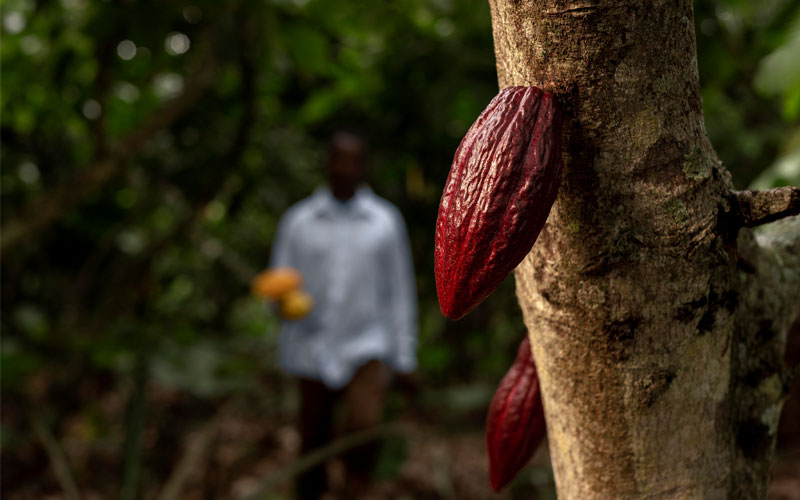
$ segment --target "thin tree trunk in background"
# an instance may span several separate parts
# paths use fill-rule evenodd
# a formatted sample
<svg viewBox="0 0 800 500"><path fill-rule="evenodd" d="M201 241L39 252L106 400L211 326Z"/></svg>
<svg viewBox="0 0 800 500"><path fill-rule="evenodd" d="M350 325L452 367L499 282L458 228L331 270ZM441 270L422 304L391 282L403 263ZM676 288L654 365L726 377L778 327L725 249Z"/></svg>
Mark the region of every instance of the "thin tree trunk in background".
<svg viewBox="0 0 800 500"><path fill-rule="evenodd" d="M139 494L142 471L142 441L145 422L147 391L147 387L149 375L149 354L141 350L137 355L133 375L133 386L128 405L126 419L126 435L124 447L124 458L121 482L120 500L135 500Z"/></svg>
<svg viewBox="0 0 800 500"><path fill-rule="evenodd" d="M560 499L727 498L764 498L786 379L782 358L787 329L798 313L800 276L797 217L775 224L757 238L747 226L748 197L733 191L729 174L717 158L705 133L699 89L692 5L691 1L591 1L576 3L559 0L490 0L500 88L513 85L535 85L555 93L565 112L565 172L558 199L533 250L516 271L517 291L540 374L552 460ZM798 190L790 188L773 196L797 201Z"/></svg>

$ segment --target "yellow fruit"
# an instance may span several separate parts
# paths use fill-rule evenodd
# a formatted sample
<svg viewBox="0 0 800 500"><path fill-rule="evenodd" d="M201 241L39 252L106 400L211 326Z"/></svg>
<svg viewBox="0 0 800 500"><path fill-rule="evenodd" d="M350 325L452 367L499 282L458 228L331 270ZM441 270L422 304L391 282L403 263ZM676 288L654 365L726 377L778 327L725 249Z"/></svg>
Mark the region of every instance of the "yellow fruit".
<svg viewBox="0 0 800 500"><path fill-rule="evenodd" d="M257 296L274 300L278 300L288 293L298 289L302 283L302 276L299 271L288 267L281 267L264 271L258 274L252 281L252 291Z"/></svg>
<svg viewBox="0 0 800 500"><path fill-rule="evenodd" d="M313 299L311 295L304 291L300 290L293 290L282 297L280 301L280 313L283 318L287 320L298 320L303 318L309 314L313 307Z"/></svg>

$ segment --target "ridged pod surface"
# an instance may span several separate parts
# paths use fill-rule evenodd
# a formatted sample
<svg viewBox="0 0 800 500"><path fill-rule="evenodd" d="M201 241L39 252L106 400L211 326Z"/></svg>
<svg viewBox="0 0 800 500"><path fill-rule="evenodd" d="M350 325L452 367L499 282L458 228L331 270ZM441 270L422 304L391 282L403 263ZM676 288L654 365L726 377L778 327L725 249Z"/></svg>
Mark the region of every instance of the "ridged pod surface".
<svg viewBox="0 0 800 500"><path fill-rule="evenodd" d="M498 491L505 486L530 459L546 435L545 420L536 370L532 357L530 344L526 336L519 347L517 357L511 367L502 380L491 402L486 422L486 440L489 463L490 482L493 489Z"/></svg>
<svg viewBox="0 0 800 500"><path fill-rule="evenodd" d="M470 128L457 149L440 203L436 228L435 249L435 272L438 297L443 315L453 319L461 318L494 291L508 274L516 267L530 250L545 223L560 183L562 166L561 149L561 115L553 96L535 87L507 87L499 92Z"/></svg>

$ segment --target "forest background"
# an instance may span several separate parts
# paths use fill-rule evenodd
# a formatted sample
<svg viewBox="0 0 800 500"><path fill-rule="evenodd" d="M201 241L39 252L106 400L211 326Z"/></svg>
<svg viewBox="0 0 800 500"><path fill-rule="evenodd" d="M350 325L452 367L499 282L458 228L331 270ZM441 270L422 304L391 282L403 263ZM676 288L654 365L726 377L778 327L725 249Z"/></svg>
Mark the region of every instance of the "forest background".
<svg viewBox="0 0 800 500"><path fill-rule="evenodd" d="M6 498L237 498L263 490L264 482L296 464L297 436L292 425L297 403L294 384L276 365L279 318L250 292L250 279L266 266L277 223L283 211L325 181L321 167L327 137L341 126L362 131L370 145L370 186L400 208L408 226L415 264L420 308L419 390L414 401L395 391L386 415L402 423L403 432L388 439L380 460L375 495L396 498L490 498L481 430L488 402L525 333L511 278L462 322L445 321L438 308L433 277L433 229L441 190L459 140L497 90L488 4L472 0L406 0L376 3L284 0L249 2L177 1L2 0L0 56L2 240L2 490ZM694 3L698 58L707 133L738 188L800 185L800 4L791 0L700 0ZM800 437L797 391L784 414L773 498L800 486L800 479L782 473L782 463L800 465ZM542 452L504 495L516 498L552 498L554 487ZM285 498L290 490L285 480L264 493L269 498ZM796 329L786 361L800 361Z"/></svg>

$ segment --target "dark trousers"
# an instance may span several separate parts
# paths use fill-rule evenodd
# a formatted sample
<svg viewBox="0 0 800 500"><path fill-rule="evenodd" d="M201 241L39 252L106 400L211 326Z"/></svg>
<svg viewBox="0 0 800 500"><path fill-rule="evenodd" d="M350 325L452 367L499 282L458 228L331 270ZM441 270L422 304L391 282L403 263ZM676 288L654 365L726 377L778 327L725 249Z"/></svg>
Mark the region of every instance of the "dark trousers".
<svg viewBox="0 0 800 500"><path fill-rule="evenodd" d="M301 452L305 454L331 442L334 409L339 400L344 402L346 412L345 431L352 432L365 429L380 423L383 401L387 383L384 364L378 361L372 360L360 367L348 385L343 390L331 390L319 381L303 378L299 379L300 399L300 431L302 442ZM378 450L378 443L370 443L350 450L343 457L347 475L348 498L355 498L368 485ZM316 500L327 490L325 465L321 464L298 477L296 484L297 497L302 500Z"/></svg>

